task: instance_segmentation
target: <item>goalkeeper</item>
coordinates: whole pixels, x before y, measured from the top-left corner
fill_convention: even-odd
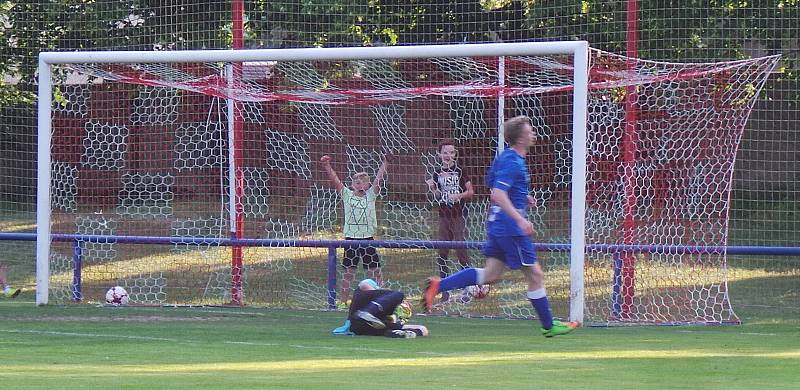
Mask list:
[[[405,300],[405,295],[399,291],[380,289],[375,281],[371,279],[365,279],[360,282],[354,292],[347,319],[344,325],[334,330],[334,334],[347,334],[381,336],[396,338],[412,338],[429,335],[426,327],[421,325],[412,325],[406,323],[412,314],[411,305]]]

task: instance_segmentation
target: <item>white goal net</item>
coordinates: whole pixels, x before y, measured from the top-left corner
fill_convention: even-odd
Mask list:
[[[675,64],[636,60],[589,49],[585,105],[575,109],[575,42],[559,43],[464,45],[460,46],[195,52],[151,53],[47,53],[49,75],[39,94],[48,107],[40,113],[40,187],[38,273],[46,276],[36,299],[98,301],[113,284],[125,287],[133,304],[240,304],[310,309],[331,309],[348,278],[377,277],[386,286],[418,298],[424,278],[484,263],[479,250],[440,250],[429,248],[452,224],[441,217],[440,210],[451,205],[425,183],[443,169],[438,145],[449,139],[457,151],[456,165],[475,190],[473,196],[459,202],[465,241],[481,241],[488,193],[483,176],[502,142],[497,129],[504,118],[527,114],[532,120],[538,138],[528,159],[535,206],[529,209],[556,316],[580,318],[589,323],[721,323],[738,321],[727,295],[724,248],[727,242],[727,215],[736,153],[748,115],[776,58],[705,64]],[[334,188],[320,160],[325,154],[346,188],[359,171],[375,179],[382,161],[389,160],[376,199],[374,238],[395,244],[364,249],[357,268],[341,267],[353,254],[339,247],[334,260],[326,246],[291,246],[295,243],[343,240],[344,195]],[[436,313],[521,318],[536,315],[524,298],[525,284],[516,274],[494,286],[485,300],[460,299],[458,290],[435,306]],[[270,246],[218,246],[219,239],[265,239]],[[380,259],[380,269],[363,267],[373,250]],[[576,119],[585,111],[585,134],[575,135]],[[569,256],[578,236],[586,251]]]

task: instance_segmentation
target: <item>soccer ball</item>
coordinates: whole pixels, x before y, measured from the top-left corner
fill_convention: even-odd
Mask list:
[[[475,299],[483,299],[489,294],[490,290],[490,285],[486,284],[482,285],[472,285],[467,287],[466,289],[469,296]]]
[[[106,294],[106,303],[116,306],[123,305],[127,305],[129,301],[129,297],[127,292],[124,288],[119,286],[116,286],[109,289]]]

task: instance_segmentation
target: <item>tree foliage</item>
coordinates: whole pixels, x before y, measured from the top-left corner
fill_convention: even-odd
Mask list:
[[[380,45],[482,42],[499,40],[501,34],[524,29],[524,18],[521,3],[508,1],[500,7],[485,1],[465,0],[456,1],[384,0],[379,1],[345,0],[334,2],[323,0],[311,0],[296,2],[278,2],[260,0],[249,3],[248,14],[253,16],[251,27],[260,44],[270,47]]]
[[[595,47],[624,54],[626,44],[627,1],[583,0],[245,0],[245,41],[247,47],[275,47],[394,45],[567,39],[586,39]],[[43,50],[173,50],[231,47],[231,1],[209,0],[31,0],[27,1],[0,1],[0,74],[19,78],[20,82],[0,85],[0,103],[32,101],[38,53]],[[670,2],[674,6],[666,7],[663,0],[639,0],[639,54],[641,58],[686,61],[716,60],[785,53],[784,77],[796,79],[800,65],[798,60],[800,0],[689,0]]]

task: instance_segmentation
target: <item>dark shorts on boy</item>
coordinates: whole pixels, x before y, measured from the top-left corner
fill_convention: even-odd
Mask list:
[[[349,247],[345,248],[345,253],[342,262],[342,266],[348,268],[355,267],[361,262],[364,269],[374,269],[380,267],[380,258],[374,246],[366,246],[362,247]],[[373,240],[373,237],[363,238],[353,238],[345,237],[345,240]]]

